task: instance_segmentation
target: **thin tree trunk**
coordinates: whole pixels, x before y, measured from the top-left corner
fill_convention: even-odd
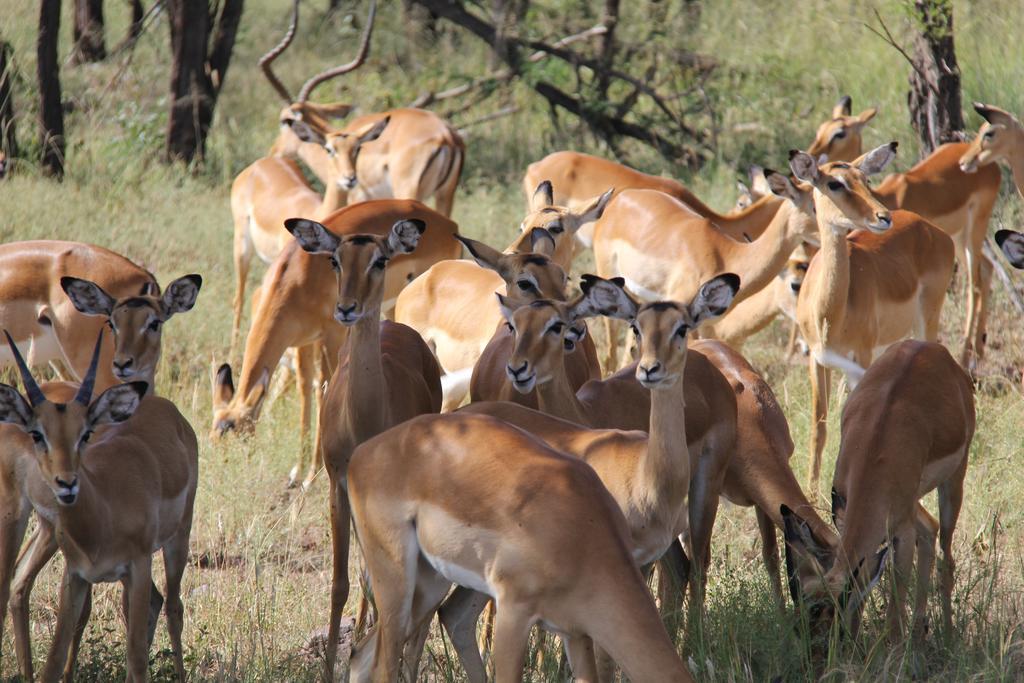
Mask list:
[[[12,86],[13,74],[12,49],[9,43],[0,41],[0,152],[7,161],[4,163],[5,169],[10,160],[17,155],[17,147]],[[1,178],[4,173],[0,173]]]
[[[74,63],[94,62],[101,61],[106,58],[106,53],[104,37],[104,27],[103,4],[102,0],[74,0],[74,21],[73,25],[74,51],[73,59]]]
[[[37,40],[37,72],[40,97],[39,117],[42,143],[41,164],[45,173],[62,179],[64,171],[64,151],[65,147],[63,114],[59,74],[58,43],[60,20],[60,0],[40,0],[40,10],[39,29]]]
[[[914,6],[918,29],[914,39],[913,67],[909,80],[908,104],[912,125],[920,138],[924,154],[930,153],[941,144],[962,139],[963,123],[960,74],[955,55],[952,0],[915,0]]]
[[[129,27],[125,43],[129,44],[135,40],[141,35],[143,20],[145,15],[145,11],[141,0],[129,0],[131,7],[132,21]]]

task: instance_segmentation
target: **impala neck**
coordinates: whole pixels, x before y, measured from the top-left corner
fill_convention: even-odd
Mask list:
[[[738,242],[729,245],[727,252],[723,254],[723,261],[729,265],[729,269],[740,276],[741,288],[734,299],[733,306],[766,287],[779,273],[785,266],[791,254],[801,242],[803,238],[792,226],[798,218],[799,209],[791,201],[783,201],[780,206],[772,207],[774,214],[762,235],[750,243]]]
[[[685,420],[684,377],[681,371],[672,387],[651,390],[650,422],[647,455],[642,465],[644,477],[650,490],[654,490],[669,500],[683,500],[689,485],[689,456]]]
[[[322,146],[318,144],[308,143],[301,143],[298,147],[297,154],[298,158],[322,181],[328,185],[331,175],[330,160]]]
[[[1011,154],[1007,157],[1007,162],[1011,169],[1014,181],[1019,194],[1024,198],[1024,130],[1019,130],[1017,135],[1015,144]]]
[[[849,293],[850,278],[849,247],[846,229],[835,224],[830,218],[838,213],[838,208],[815,189],[814,196],[819,225],[820,250],[816,258],[821,261],[817,267],[820,280],[816,287],[809,293],[814,313],[814,318],[822,323],[821,338],[822,345],[828,347],[828,341],[824,333],[831,329],[839,329],[844,315]]]
[[[73,546],[81,555],[92,556],[104,530],[110,528],[108,509],[102,492],[96,490],[84,469],[79,474],[79,492],[75,505],[67,506],[58,504],[49,488],[44,486],[49,502],[40,507],[45,508],[47,517],[58,521],[58,538],[62,547]]]
[[[348,192],[340,188],[337,182],[329,177],[325,182],[325,190],[319,212],[319,219],[325,218],[330,214],[346,205],[348,197]]]
[[[342,390],[346,421],[355,435],[376,435],[387,423],[388,394],[384,375],[380,343],[380,305],[376,308],[367,310],[362,318],[352,327],[349,334],[346,381]]]
[[[551,380],[542,384],[538,384],[535,389],[538,401],[538,407],[540,411],[584,426],[592,426],[585,409],[573,390],[566,373],[563,353],[559,359]]]
[[[738,241],[746,240],[744,236],[756,241],[768,229],[780,206],[786,203],[783,199],[774,195],[768,195],[759,199],[744,209],[732,215],[723,215],[712,212],[709,217],[716,226],[724,232]]]

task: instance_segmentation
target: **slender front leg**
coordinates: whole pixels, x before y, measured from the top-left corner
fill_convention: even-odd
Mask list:
[[[16,493],[16,488],[5,472],[0,477],[0,646],[3,640],[3,630],[9,602],[11,601],[11,584],[19,549],[23,540],[31,508],[21,500],[21,495]]]
[[[940,565],[940,585],[944,626],[947,638],[953,634],[951,597],[954,586],[955,574],[955,563],[952,551],[952,537],[958,520],[963,498],[963,483],[968,461],[967,454],[964,453],[962,463],[959,469],[950,479],[938,487],[939,519],[939,544],[942,551],[942,559]]]
[[[315,344],[308,344],[296,349],[296,380],[300,398],[300,439],[299,454],[296,462],[289,474],[288,487],[292,488],[298,484],[299,480],[309,468],[308,461],[312,459],[309,443],[309,437],[311,422],[313,391],[312,385],[315,372]]]
[[[473,683],[484,683],[486,679],[486,672],[475,637],[477,623],[481,613],[489,602],[489,597],[466,587],[457,586],[438,611],[439,619],[453,646],[466,674],[467,679]]]
[[[777,537],[777,530],[771,518],[763,510],[755,509],[756,516],[762,543],[762,558],[769,577],[769,581],[780,607],[785,610],[785,600],[782,592]]]
[[[916,582],[913,618],[912,635],[915,641],[922,642],[927,630],[927,600],[930,587],[931,574],[935,564],[936,554],[935,548],[939,524],[937,520],[918,503],[917,507],[916,532],[917,563],[916,570]]]
[[[519,683],[523,678],[523,669],[531,624],[529,617],[532,611],[526,606],[513,603],[499,598],[496,613],[494,648],[495,683]]]
[[[149,627],[151,588],[153,584],[152,579],[152,557],[146,554],[141,557],[134,559],[130,564],[128,580],[128,635],[126,645],[128,680],[132,683],[145,683],[148,679],[148,649],[147,639]]]
[[[337,472],[332,476],[330,498],[330,506],[333,554],[333,566],[326,663],[326,673],[327,681],[333,681],[342,612],[349,594],[348,564],[350,537],[351,512],[343,475]]]
[[[90,586],[85,580],[72,573],[66,567],[62,580],[57,622],[52,643],[43,672],[42,680],[47,683],[59,680],[64,668],[79,617],[82,611]]]
[[[812,352],[809,358],[809,365],[812,400],[811,447],[811,458],[808,489],[812,499],[820,499],[819,486],[822,455],[827,441],[827,421],[830,385],[830,372],[828,368],[818,364]]]
[[[573,677],[578,683],[590,683],[606,679],[599,679],[595,663],[595,649],[591,637],[581,634],[567,636],[563,642]],[[611,662],[605,653],[604,659]]]
[[[12,587],[11,607],[16,653],[22,678],[28,682],[34,679],[30,638],[29,597],[36,577],[54,555],[58,548],[52,528],[46,522],[41,522],[34,532],[26,549],[18,560]]]

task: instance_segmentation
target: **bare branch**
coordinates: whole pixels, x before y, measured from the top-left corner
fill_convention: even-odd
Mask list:
[[[489,114],[460,125],[458,131],[461,135],[465,135],[465,130],[471,127],[500,118],[520,112],[520,108],[516,105],[509,105]]]
[[[903,47],[898,44],[882,18],[877,8],[873,8],[873,12],[884,32],[884,35],[867,22],[859,22],[866,28],[899,52],[927,85],[936,97],[940,96],[938,90]]]

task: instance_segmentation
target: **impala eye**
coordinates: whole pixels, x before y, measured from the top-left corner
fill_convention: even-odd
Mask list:
[[[555,221],[544,227],[551,233],[554,234],[559,234],[563,232],[564,228],[561,221]]]
[[[505,325],[507,329],[510,333],[514,334],[515,332],[514,328],[511,323],[505,321]]]
[[[845,189],[845,186],[840,181],[834,180],[830,180],[827,184],[828,189],[834,192],[839,192]]]
[[[689,326],[685,324],[681,324],[677,329],[675,334],[681,338],[685,338],[689,330]]]
[[[840,130],[833,134],[833,139],[840,139],[845,138],[846,134],[846,130]]]
[[[565,323],[557,322],[549,327],[549,332],[557,335],[561,335],[565,328]]]
[[[516,283],[520,290],[525,291],[530,291],[536,288],[531,281],[525,280],[521,280]]]
[[[148,329],[153,332],[159,331],[162,322],[158,320],[154,320],[148,325]]]
[[[384,257],[380,257],[373,263],[373,267],[379,270],[384,270],[388,262],[388,259]]]
[[[36,430],[29,431],[29,435],[36,444],[43,444],[45,440],[42,433]]]
[[[635,323],[630,323],[630,328],[633,334],[638,338],[641,336],[640,330],[639,329]]]
[[[80,443],[84,445],[88,443],[93,433],[91,430],[83,433],[80,439]]]
[[[331,256],[329,259],[332,269],[336,272],[340,272],[340,264],[334,256]]]
[[[995,137],[996,131],[994,130],[988,130],[984,135],[985,139],[990,139]]]

